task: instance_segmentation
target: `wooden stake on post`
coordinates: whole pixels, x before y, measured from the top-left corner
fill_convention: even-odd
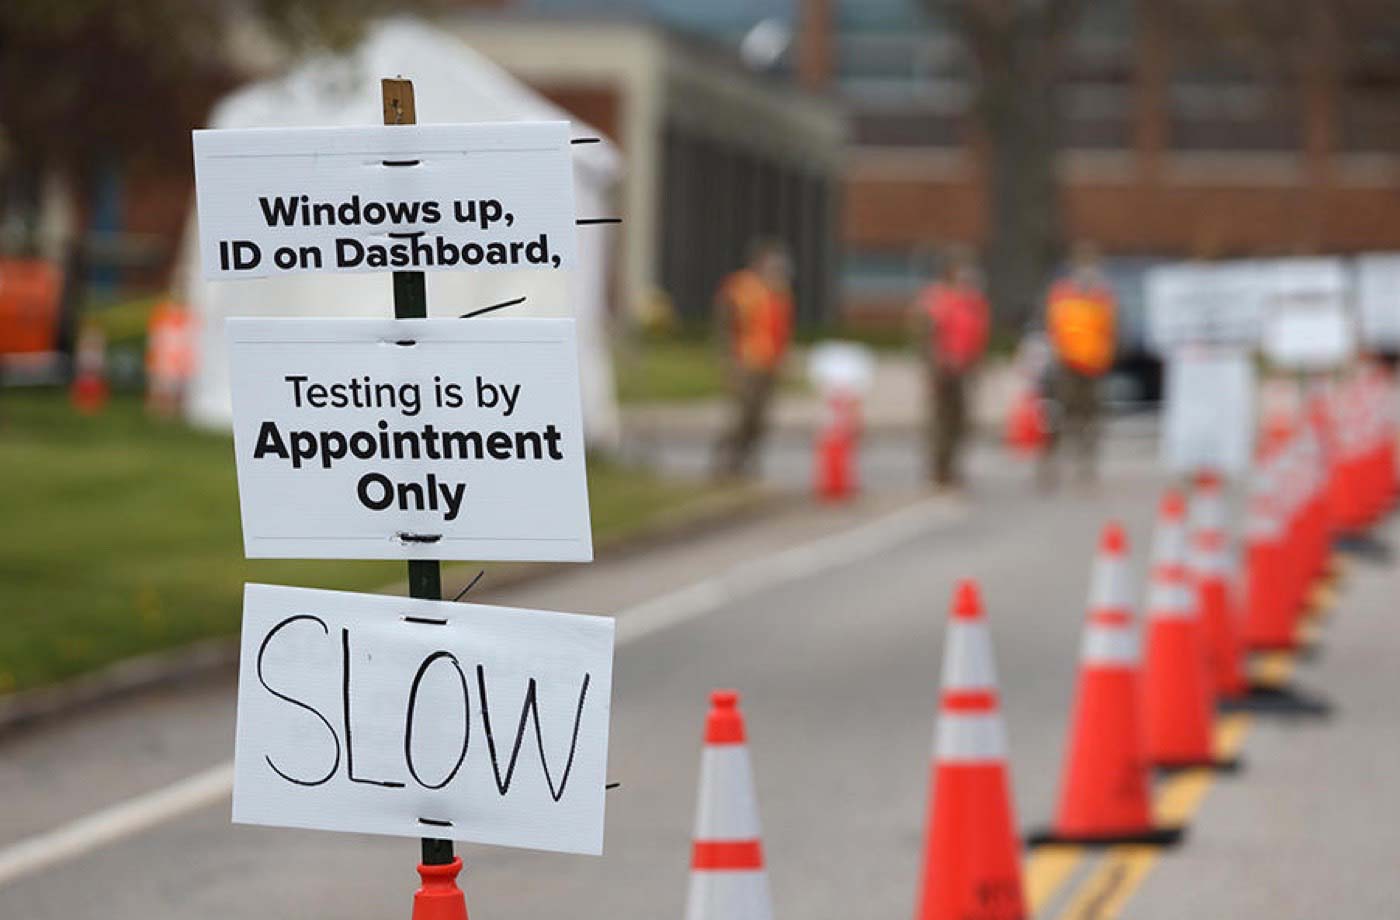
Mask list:
[[[427,318],[427,312],[424,272],[395,271],[392,276],[395,318]],[[407,125],[417,123],[413,86],[410,80],[385,78],[381,80],[384,125]],[[409,597],[434,600],[442,600],[440,562],[431,560],[409,560],[408,565]],[[447,865],[454,861],[453,841],[424,837],[421,842],[423,865]]]

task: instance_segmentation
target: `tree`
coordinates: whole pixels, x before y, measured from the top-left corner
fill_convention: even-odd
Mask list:
[[[386,10],[435,5],[432,0],[72,0],[3,0],[0,4],[0,140],[0,212],[34,206],[41,177],[57,174],[72,192],[75,228],[85,226],[100,171],[117,163],[122,169],[167,170],[179,175],[190,170],[188,131],[202,122],[212,101],[247,76],[244,57],[249,39],[289,54],[315,47],[334,48],[349,44],[369,17]],[[80,277],[84,251],[79,238],[71,242],[68,263]],[[20,249],[33,248],[31,219],[29,239],[10,243]]]
[[[924,0],[931,11],[953,18],[977,67],[974,107],[987,142],[988,237],[986,255],[988,295],[1000,324],[1019,329],[1034,314],[1045,285],[1062,253],[1063,243],[1056,169],[1063,51],[1085,0]]]

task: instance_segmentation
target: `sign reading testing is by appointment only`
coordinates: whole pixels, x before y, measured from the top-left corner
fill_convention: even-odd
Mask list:
[[[572,319],[234,319],[227,320],[235,446],[245,549],[250,558],[347,558],[589,561],[592,555],[574,323]]]
[[[459,840],[597,855],[602,850],[614,622],[604,617],[252,584],[245,591],[237,720],[233,820],[239,823]]]
[[[193,133],[202,274],[212,280],[265,277],[311,270],[339,272],[572,268],[575,256],[575,214],[568,124],[564,122],[509,123],[333,128],[202,130]]]

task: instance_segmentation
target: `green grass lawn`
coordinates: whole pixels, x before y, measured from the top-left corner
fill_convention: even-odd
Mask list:
[[[696,339],[646,338],[628,345],[615,356],[618,396],[623,403],[691,401],[719,396],[726,391],[720,352],[714,343]]]
[[[717,344],[700,338],[686,337],[646,337],[619,350],[614,356],[619,400],[625,403],[686,402],[725,397],[729,394],[721,352]],[[784,367],[781,385],[787,391],[802,391],[805,387],[805,365],[799,357],[790,356]]]
[[[404,565],[395,562],[245,560],[243,556],[231,438],[147,419],[135,397],[117,398],[104,414],[91,419],[74,414],[61,392],[0,391],[0,648],[0,693],[22,690],[84,672],[125,657],[237,631],[243,581],[264,581],[327,588],[373,591],[403,577]],[[595,540],[604,543],[713,496],[710,486],[661,480],[643,472],[591,461],[589,475]]]

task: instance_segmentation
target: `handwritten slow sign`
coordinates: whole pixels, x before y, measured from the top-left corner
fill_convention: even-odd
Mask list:
[[[566,121],[329,128],[198,130],[193,135],[203,277],[219,280],[311,272],[407,271],[572,268],[575,255],[575,213],[568,125]]]
[[[242,823],[415,837],[430,836],[508,846],[596,854],[602,851],[614,628],[612,618],[253,584],[245,588],[232,820]]]

